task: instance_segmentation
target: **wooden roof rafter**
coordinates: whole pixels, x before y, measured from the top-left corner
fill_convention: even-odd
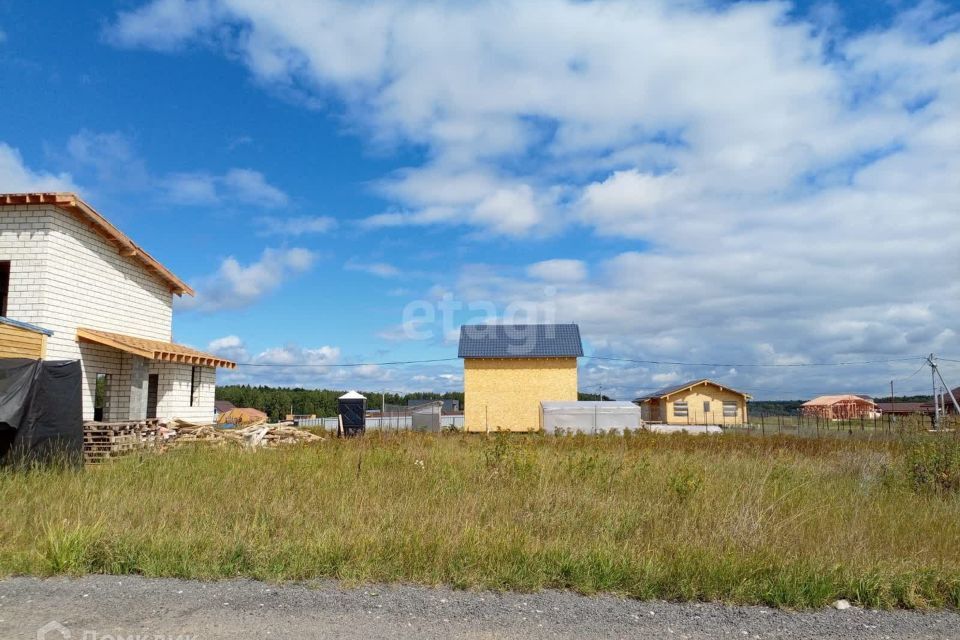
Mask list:
[[[0,207],[7,206],[42,204],[52,205],[71,213],[81,222],[116,246],[120,255],[136,259],[145,268],[169,286],[172,293],[179,295],[195,295],[193,289],[135,243],[131,239],[75,194],[67,192],[40,192],[36,193],[12,193],[0,194]]]
[[[235,362],[174,343],[85,328],[78,328],[76,335],[78,341],[98,344],[123,351],[155,361],[183,364],[233,369],[237,366]]]

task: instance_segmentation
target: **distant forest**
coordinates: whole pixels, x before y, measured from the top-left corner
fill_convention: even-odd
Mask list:
[[[337,399],[345,390],[324,390],[242,385],[229,385],[216,388],[216,400],[228,400],[238,407],[252,407],[266,412],[272,420],[279,420],[288,414],[314,414],[320,417],[336,416],[337,410]],[[404,394],[387,393],[384,397],[377,391],[360,392],[368,398],[368,409],[381,410],[381,401],[385,400],[388,405],[405,405],[412,399],[429,399],[433,400],[456,399],[464,408],[464,392],[435,393],[423,392]],[[761,401],[755,400],[749,403],[749,410],[753,415],[784,416],[796,415],[804,400]],[[894,399],[898,402],[930,402],[930,396],[901,396]],[[599,394],[578,393],[579,400],[600,400]],[[888,398],[874,398],[878,402],[890,402]],[[604,401],[614,400],[604,395]]]
[[[337,415],[337,398],[346,392],[342,390],[318,390],[298,388],[240,385],[229,385],[216,388],[216,399],[229,401],[238,407],[249,407],[258,409],[268,414],[272,420],[281,420],[288,414],[308,415],[314,414],[320,417],[328,417]],[[447,399],[458,400],[464,407],[464,392],[449,392],[441,394],[426,392],[399,394],[388,393],[384,395],[377,391],[359,392],[368,398],[367,409],[380,410],[382,401],[389,405],[407,405],[409,400],[420,399],[440,400]],[[580,393],[579,400],[599,400],[599,395]],[[605,395],[603,400],[608,401],[612,399]]]

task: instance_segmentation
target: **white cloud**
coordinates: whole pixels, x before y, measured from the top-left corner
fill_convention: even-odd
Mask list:
[[[121,13],[118,27],[107,32],[108,41],[120,46],[147,46],[160,50],[171,50],[177,48],[185,38],[198,35],[202,29],[212,26],[217,16],[216,3],[203,0],[163,0],[150,4],[140,9]]]
[[[74,191],[78,189],[69,173],[52,174],[47,172],[35,171],[26,166],[20,153],[17,149],[0,141],[0,183],[3,192],[17,192]]]
[[[229,202],[249,205],[260,208],[275,209],[289,204],[289,196],[279,188],[269,183],[261,172],[248,168],[231,168],[221,173],[205,171],[179,171],[162,174],[151,173],[146,162],[136,149],[135,141],[128,135],[120,131],[100,132],[83,129],[70,137],[58,157],[90,190],[124,192],[132,191],[166,198],[175,203],[194,205],[216,205]],[[315,226],[321,219],[317,218],[311,221]]]
[[[146,189],[149,185],[150,179],[143,159],[137,154],[131,141],[127,136],[119,132],[98,132],[82,129],[67,140],[65,157],[70,166],[79,174],[83,175],[89,171],[90,181],[102,188],[115,188],[123,190]]]
[[[282,13],[241,0],[210,0],[197,4],[165,0],[119,16],[109,31],[125,45],[165,49],[198,41],[242,62],[262,85],[344,105],[352,126],[375,145],[415,145],[426,160],[382,178],[377,187],[392,205],[365,225],[468,225],[493,236],[544,236],[574,225],[573,233],[599,235],[585,279],[569,279],[553,299],[560,318],[579,321],[593,344],[604,351],[677,361],[732,362],[863,359],[864,354],[914,354],[941,343],[960,313],[955,247],[960,246],[960,188],[960,35],[956,10],[927,2],[898,12],[890,24],[855,33],[831,28],[829,12],[818,12],[816,24],[791,16],[788,2],[704,3],[548,0],[456,3],[330,2],[291,4]],[[543,274],[534,269],[520,280],[492,268],[463,268],[455,283],[460,300],[544,301]],[[799,370],[789,374],[738,368],[737,382],[769,388],[789,382],[806,390],[843,389],[896,372],[819,370],[815,377]],[[664,372],[626,364],[620,372],[591,367],[584,379],[637,389]],[[675,371],[684,377],[735,375],[724,369]]]
[[[219,202],[215,179],[210,175],[199,173],[175,173],[167,176],[163,181],[163,187],[167,197],[175,203],[195,205],[211,205]]]
[[[221,175],[217,175],[204,172],[180,173],[171,174],[160,180],[163,190],[172,201],[184,204],[210,205],[228,202],[247,204],[267,208],[276,208],[288,203],[289,197],[278,188],[268,183],[262,173],[249,169],[241,169],[233,168]]]
[[[194,298],[181,298],[178,302],[179,308],[210,312],[242,308],[250,305],[279,288],[286,280],[311,268],[315,260],[315,254],[307,249],[299,248],[273,249],[264,249],[259,261],[244,265],[232,256],[225,258],[215,273],[199,279],[194,285],[198,295]]]
[[[268,207],[276,207],[286,205],[289,199],[285,193],[276,187],[268,183],[262,173],[254,170],[233,168],[226,172],[222,178],[223,188],[227,197],[234,198],[240,202],[250,203]]]
[[[208,344],[208,350],[218,352],[227,349],[235,349],[243,346],[241,339],[235,335],[231,335],[216,339],[215,339]]]
[[[278,217],[260,217],[254,221],[261,227],[260,235],[268,236],[272,235],[283,236],[298,236],[308,234],[320,234],[329,232],[337,226],[337,222],[335,218],[327,216],[297,216],[284,218]]]
[[[345,263],[344,268],[350,270],[363,272],[383,278],[394,278],[401,275],[400,269],[393,265],[385,262],[367,262],[352,258]]]
[[[241,366],[234,370],[226,370],[218,373],[218,384],[260,384],[309,388],[383,390],[400,393],[428,390],[445,391],[462,388],[462,377],[458,366],[432,365],[418,365],[408,368],[385,367],[374,364],[364,364],[360,366],[329,366],[367,362],[371,359],[358,356],[345,357],[340,347],[329,345],[311,347],[295,344],[268,347],[257,350],[250,348],[240,337],[232,335],[210,341],[208,351],[237,362],[255,366]]]
[[[553,259],[532,264],[527,267],[527,273],[529,277],[550,282],[580,282],[587,278],[587,267],[584,261],[568,259]]]
[[[229,335],[210,341],[206,349],[209,352],[237,363],[246,363],[249,359],[249,355],[243,342],[239,336],[233,335]]]

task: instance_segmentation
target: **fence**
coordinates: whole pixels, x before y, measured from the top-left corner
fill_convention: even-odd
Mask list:
[[[365,421],[365,429],[370,430],[412,430],[412,416],[408,415],[387,416],[381,417],[368,417]],[[338,417],[328,417],[326,418],[304,419],[295,422],[298,427],[320,428],[330,431],[336,431],[338,427]],[[441,415],[440,420],[441,428],[455,428],[462,429],[464,425],[464,415]]]
[[[817,416],[792,416],[760,414],[751,414],[748,424],[735,426],[727,426],[727,431],[760,435],[793,435],[805,437],[896,437],[914,433],[925,432],[933,429],[933,421],[931,416],[924,414],[862,416],[858,418],[832,420]],[[960,434],[960,416],[948,415],[941,417],[940,427],[942,431],[956,435]]]

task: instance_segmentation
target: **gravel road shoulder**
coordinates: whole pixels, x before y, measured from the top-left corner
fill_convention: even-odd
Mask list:
[[[635,601],[609,596],[588,597],[550,590],[534,594],[474,592],[401,585],[384,585],[347,588],[335,583],[273,585],[249,580],[206,582],[119,576],[89,576],[77,579],[14,578],[0,581],[0,638],[38,638],[37,630],[54,621],[64,628],[51,625],[44,639],[109,640],[132,637],[207,640],[226,638],[323,638],[327,639],[414,638],[637,638],[644,637],[698,639],[713,638],[877,638],[960,639],[960,612],[871,611],[858,608],[789,612],[763,607],[739,607],[695,603],[683,604]]]

